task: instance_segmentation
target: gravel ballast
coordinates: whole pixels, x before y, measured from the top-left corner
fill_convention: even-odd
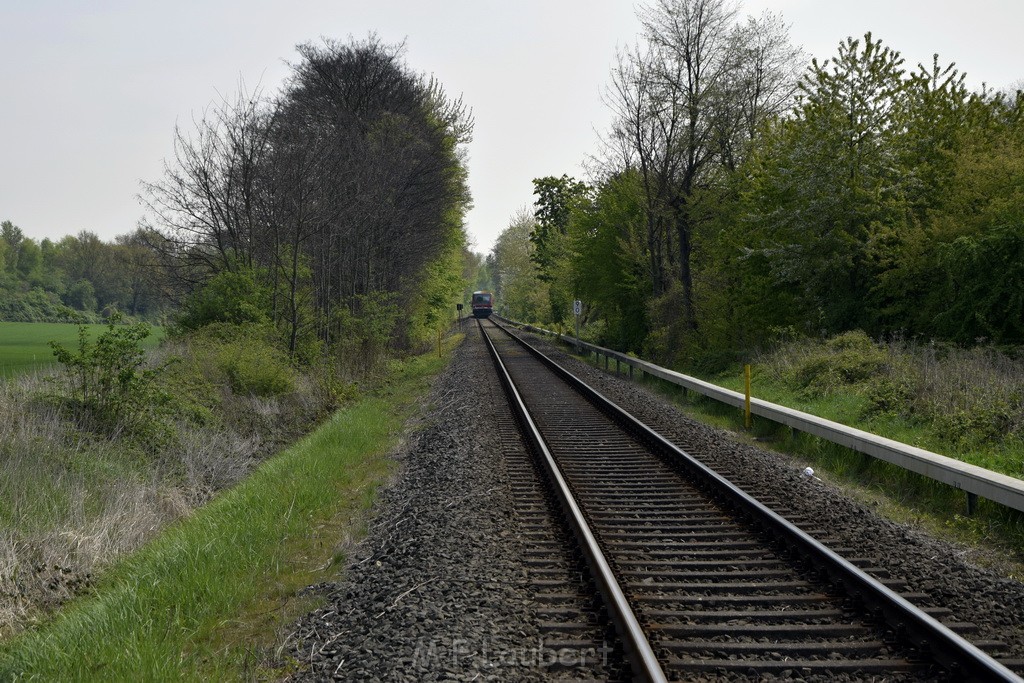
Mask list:
[[[400,470],[394,482],[380,494],[368,533],[340,582],[316,587],[327,595],[328,604],[301,620],[285,647],[305,668],[292,680],[542,680],[542,650],[517,536],[517,526],[499,446],[489,434],[496,378],[474,328],[467,327],[467,341],[456,350],[454,361],[438,378],[432,391],[430,413],[399,456]]]
[[[475,327],[467,327],[467,336],[448,369],[438,377],[431,397],[432,409],[398,456],[401,467],[393,483],[380,493],[367,535],[337,582],[309,588],[326,596],[326,604],[297,623],[284,648],[301,668],[292,680],[544,680],[549,672],[519,539],[519,529],[499,445],[493,441],[494,404],[502,395]],[[931,605],[949,607],[955,621],[974,622],[980,630],[973,638],[1006,642],[1013,657],[1024,658],[1024,584],[967,562],[965,549],[933,538],[916,529],[884,519],[827,482],[801,476],[802,465],[791,458],[739,442],[731,434],[687,418],[671,402],[647,388],[602,371],[568,355],[542,339],[530,340],[600,391],[664,435],[720,458],[728,458],[742,468],[749,492],[785,501],[788,509],[818,521],[836,541],[906,582],[910,590],[927,594]]]

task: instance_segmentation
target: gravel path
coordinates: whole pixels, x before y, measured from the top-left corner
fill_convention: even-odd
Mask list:
[[[472,328],[450,367],[438,378],[432,394],[433,410],[399,457],[402,466],[394,482],[381,493],[370,529],[339,582],[310,588],[325,593],[328,604],[299,621],[285,648],[302,666],[292,680],[546,680],[545,656],[519,534],[501,450],[489,437],[495,417],[493,403],[500,394],[487,354]],[[956,621],[976,622],[982,631],[975,637],[1008,643],[1014,657],[1024,658],[1024,584],[968,563],[966,550],[932,538],[918,530],[883,519],[830,484],[800,476],[803,465],[785,456],[740,443],[728,433],[686,418],[667,400],[644,387],[610,375],[565,354],[542,339],[534,340],[600,391],[667,436],[716,457],[730,457],[742,468],[753,494],[784,500],[790,509],[820,521],[841,543],[906,581],[911,590],[929,594],[933,605],[951,608]]]

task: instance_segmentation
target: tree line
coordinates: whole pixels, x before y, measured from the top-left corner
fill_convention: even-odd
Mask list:
[[[210,323],[257,324],[275,328],[291,356],[307,358],[370,336],[375,344],[409,345],[429,338],[448,319],[463,294],[467,252],[463,218],[470,205],[464,151],[472,135],[473,117],[460,98],[449,97],[437,79],[413,71],[404,61],[404,48],[372,37],[345,43],[330,40],[298,46],[299,59],[277,95],[244,90],[215,104],[174,133],[174,151],[160,178],[144,183],[140,197],[147,214],[133,235],[106,246],[87,232],[54,244],[4,236],[8,270],[24,280],[23,290],[37,285],[79,310],[94,311],[110,305],[133,314],[149,312],[151,292],[176,311],[177,327],[191,330]],[[136,292],[130,280],[136,259],[151,288]],[[45,282],[63,272],[61,284]]]
[[[386,45],[373,37],[344,44],[330,40],[298,47],[300,58],[279,96],[243,93],[208,112],[191,131],[176,131],[174,156],[161,179],[145,185],[143,198],[150,211],[149,241],[170,281],[183,298],[212,283],[220,293],[245,292],[247,315],[267,319],[282,331],[292,355],[303,347],[335,344],[349,338],[354,319],[389,311],[385,318],[397,337],[414,341],[439,325],[462,293],[462,263],[466,241],[462,219],[469,205],[463,149],[471,138],[472,116],[459,98],[450,98],[436,79],[413,72],[404,62],[402,46]],[[203,324],[202,315],[222,316],[208,307],[193,307],[190,324]]]
[[[81,319],[94,320],[101,314],[117,310],[138,318],[157,319],[163,309],[159,283],[151,277],[150,256],[144,241],[139,234],[124,235],[111,242],[106,242],[87,230],[55,241],[46,239],[39,241],[25,235],[21,228],[10,221],[3,221],[0,225],[0,320],[20,322],[70,322]]]
[[[637,45],[618,55],[606,93],[615,120],[591,162],[593,178],[586,182],[565,176],[536,178],[534,212],[515,217],[491,255],[489,265],[499,291],[519,315],[539,321],[564,321],[572,298],[584,299],[591,327],[603,342],[681,364],[716,364],[788,335],[828,335],[859,328],[874,336],[922,337],[964,343],[1024,343],[1024,94],[968,89],[963,72],[935,56],[931,63],[908,67],[901,55],[871,34],[844,40],[832,58],[807,64],[778,15],[740,18],[735,6],[723,0],[657,0],[639,10],[644,33]]]

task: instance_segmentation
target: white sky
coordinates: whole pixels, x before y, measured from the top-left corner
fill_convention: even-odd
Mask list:
[[[235,92],[240,79],[276,92],[295,57],[294,45],[323,37],[364,38],[372,30],[388,43],[407,41],[407,61],[414,70],[436,74],[451,95],[461,94],[476,116],[475,138],[470,147],[470,184],[475,206],[467,221],[478,251],[487,251],[515,211],[532,202],[532,178],[548,175],[584,175],[580,164],[597,149],[597,130],[605,130],[610,117],[600,99],[617,47],[633,43],[639,29],[631,0],[295,0],[291,2],[208,0],[0,0],[0,220],[13,220],[30,238],[58,238],[87,228],[106,239],[132,231],[143,212],[136,200],[140,180],[158,179],[163,159],[171,154],[174,123],[186,125],[216,98]],[[743,12],[756,15],[766,8],[779,12],[791,26],[792,41],[820,60],[833,55],[840,40],[869,31],[904,55],[910,67],[938,52],[943,62],[956,61],[971,86],[1007,87],[1024,79],[1024,53],[1019,32],[1024,25],[1024,1],[1007,0],[745,0]]]

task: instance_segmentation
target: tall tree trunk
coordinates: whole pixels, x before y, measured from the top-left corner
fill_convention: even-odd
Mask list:
[[[693,292],[692,263],[692,225],[688,209],[687,195],[680,194],[673,203],[676,231],[678,239],[679,267],[683,298],[683,312],[686,329],[696,331],[698,327],[695,310]]]

